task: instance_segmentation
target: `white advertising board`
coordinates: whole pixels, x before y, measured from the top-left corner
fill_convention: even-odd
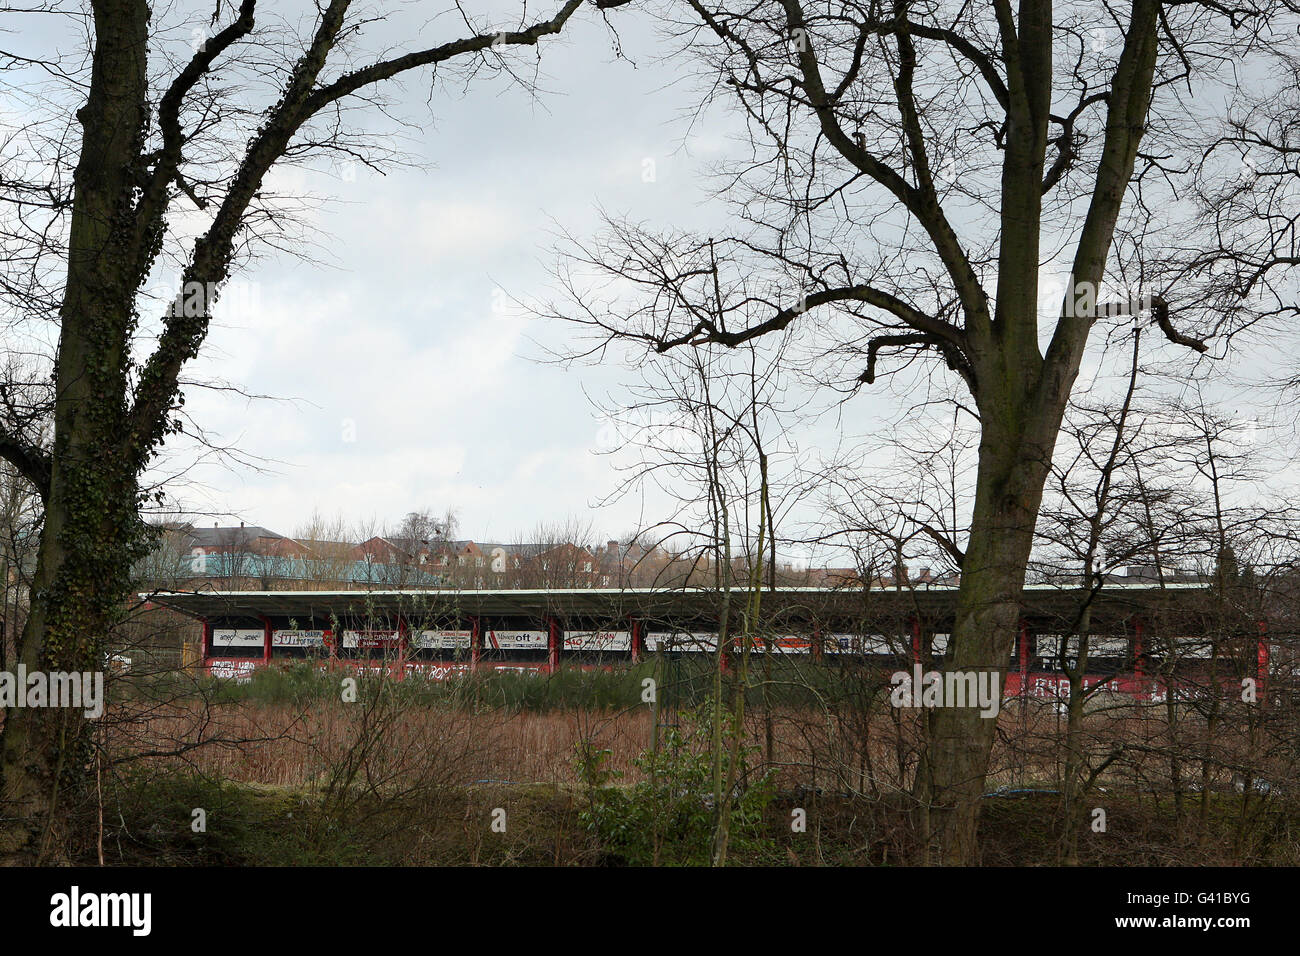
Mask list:
[[[811,652],[812,638],[807,635],[774,635],[766,638],[759,636],[754,638],[752,648],[754,653],[765,653],[768,641],[772,646],[774,653],[781,654],[807,654]],[[734,645],[737,652],[743,651],[739,635],[736,635]]]
[[[488,629],[484,634],[483,645],[485,649],[516,650],[546,650],[549,645],[549,635],[547,631],[519,630],[502,630]]]
[[[631,631],[566,631],[564,637],[564,646],[566,650],[577,651],[631,651]]]
[[[1180,658],[1207,659],[1211,656],[1214,641],[1207,637],[1175,637],[1174,641],[1176,650],[1175,655]],[[1147,650],[1154,650],[1150,646]]]
[[[1089,656],[1093,658],[1098,657],[1125,657],[1128,652],[1128,643],[1126,638],[1094,634],[1089,637]],[[1062,635],[1036,635],[1036,645],[1037,655],[1041,657],[1058,657]],[[1079,637],[1073,634],[1067,641],[1067,657],[1077,658],[1079,651]]]
[[[471,647],[473,632],[469,630],[422,630],[415,633],[412,637],[412,646],[418,649],[445,650],[466,650]]]
[[[717,650],[717,633],[699,632],[674,632],[652,631],[645,634],[645,646],[647,651],[652,652],[658,651],[662,647],[666,650],[704,651]]]
[[[342,643],[344,648],[377,648],[396,647],[399,633],[395,630],[345,630]]]
[[[869,634],[832,633],[826,636],[829,647],[845,653],[866,654],[889,654],[893,652],[888,638],[883,635]]]
[[[242,629],[230,629],[214,628],[212,635],[212,647],[260,647],[264,645],[265,633],[262,628]]]
[[[299,630],[279,629],[272,632],[272,647],[311,647],[318,648],[324,646],[327,632],[323,630]]]

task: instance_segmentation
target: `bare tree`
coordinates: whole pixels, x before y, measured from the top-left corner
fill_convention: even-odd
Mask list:
[[[355,542],[352,538],[352,529],[345,515],[339,514],[331,518],[325,518],[317,509],[307,521],[295,530],[294,537],[309,550],[310,555],[306,560],[307,573],[302,584],[329,589],[345,588],[351,586],[354,568],[358,561],[355,551]]]
[[[641,380],[601,409],[608,429],[620,439],[609,443],[623,477],[610,499],[641,493],[649,487],[668,492],[675,504],[671,512],[633,536],[674,552],[673,560],[658,569],[655,586],[706,588],[716,595],[718,628],[709,709],[714,826],[711,861],[724,866],[729,854],[733,808],[745,758],[746,696],[756,685],[762,693],[765,750],[770,764],[773,747],[773,719],[769,696],[773,647],[763,614],[763,592],[776,586],[779,524],[808,492],[808,483],[800,474],[798,452],[783,434],[785,420],[793,415],[780,401],[785,385],[784,348],[775,340],[750,344],[730,355],[690,350],[670,353],[643,367]],[[763,652],[761,677],[751,671],[754,653]],[[658,747],[658,712],[653,747]],[[657,665],[662,681],[662,653]]]
[[[527,588],[588,588],[594,586],[598,576],[595,535],[590,519],[574,515],[560,519],[540,521],[515,544],[501,547],[499,553],[491,551],[484,555],[482,564],[472,564],[465,572],[467,582],[492,580],[498,583],[493,586]],[[501,571],[493,571],[494,561]]]
[[[193,49],[169,40],[175,24],[142,0],[106,0],[93,4],[86,24],[88,70],[48,74],[68,80],[61,96],[44,100],[68,111],[50,118],[56,124],[75,110],[80,142],[31,161],[54,170],[34,180],[3,183],[4,200],[11,210],[28,211],[23,228],[7,236],[13,256],[3,289],[11,306],[60,323],[50,449],[12,430],[0,437],[0,452],[40,491],[46,515],[34,583],[35,600],[18,655],[27,667],[80,670],[92,667],[129,586],[130,567],[148,548],[139,513],[142,473],[178,426],[182,373],[203,345],[218,294],[240,261],[262,248],[291,244],[287,211],[264,186],[275,165],[340,154],[365,162],[382,162],[385,151],[353,131],[353,111],[383,107],[383,85],[419,69],[467,82],[479,72],[505,73],[528,85],[529,77],[510,50],[535,46],[563,29],[584,0],[565,0],[554,12],[498,24],[460,12],[456,32],[446,40],[370,55],[358,40],[374,16],[344,0],[318,4],[306,36],[271,20],[254,0],[217,8]],[[59,804],[55,767],[84,765],[58,755],[53,741],[85,736],[76,716],[22,711],[7,715],[2,750],[6,814],[23,822],[7,829],[0,852],[15,860],[57,856],[64,836],[51,810]],[[141,324],[140,312],[151,307],[145,286],[156,266],[170,257],[179,265],[180,287],[155,324]],[[140,362],[133,347],[153,336]],[[627,0],[596,0],[599,8],[619,6]]]
[[[28,483],[11,465],[0,463],[0,587],[4,598],[0,606],[0,670],[6,669],[15,656],[17,638],[23,628],[30,604],[31,584],[43,515],[39,499]]]
[[[744,113],[753,154],[724,181],[746,230],[723,239],[654,233],[627,222],[611,221],[608,235],[572,247],[560,276],[570,299],[553,313],[585,325],[599,350],[613,336],[662,352],[679,347],[734,347],[770,333],[799,327],[816,342],[816,354],[857,364],[838,385],[873,384],[885,356],[936,357],[967,386],[980,424],[980,449],[949,667],[1002,674],[1018,625],[1019,601],[1057,433],[1093,328],[1121,315],[1149,320],[1171,342],[1201,354],[1209,346],[1176,326],[1169,288],[1117,288],[1107,277],[1139,248],[1143,233],[1133,228],[1180,162],[1141,150],[1147,129],[1168,131],[1162,144],[1186,159],[1182,133],[1196,129],[1197,92],[1214,88],[1223,63],[1249,56],[1280,7],[1228,12],[1216,4],[1164,4],[1157,0],[1069,5],[1040,0],[985,5],[842,2],[822,7],[786,0],[749,5],[688,0],[668,14],[669,30],[699,69],[710,98],[726,97]],[[930,858],[959,864],[977,861],[976,825],[995,726],[969,709],[941,708],[935,715],[934,781],[916,794],[935,814]],[[1065,292],[1041,322],[1046,258],[1066,273]]]

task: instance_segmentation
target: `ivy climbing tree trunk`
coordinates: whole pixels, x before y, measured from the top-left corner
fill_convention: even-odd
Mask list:
[[[349,20],[350,0],[323,2],[300,55],[272,82],[279,98],[260,113],[256,129],[223,130],[247,144],[215,179],[210,165],[192,174],[184,153],[204,154],[202,138],[217,135],[205,114],[225,71],[250,54],[255,74],[265,78],[266,62],[283,63],[282,47],[260,62],[254,0],[242,0],[237,10],[217,4],[213,30],[155,100],[150,86],[149,55],[158,26],[147,0],[93,0],[93,56],[84,105],[76,113],[81,129],[67,237],[67,257],[55,370],[52,447],[40,447],[16,434],[0,434],[0,453],[40,490],[46,510],[29,616],[17,657],[30,670],[102,671],[105,642],[128,598],[132,565],[149,548],[147,530],[140,518],[141,477],[167,436],[177,430],[181,371],[201,349],[218,292],[233,268],[236,247],[247,244],[251,212],[267,210],[261,191],[267,172],[293,148],[296,157],[329,149],[338,128],[294,140],[323,111],[338,123],[337,103],[412,70],[437,65],[442,71],[509,70],[508,52],[559,33],[584,0],[563,0],[552,17],[526,22],[526,10],[511,28],[480,29],[458,39],[365,62],[364,53],[344,46],[356,42],[361,15]],[[15,708],[6,713],[0,756],[3,814],[15,822],[0,835],[0,861],[27,862],[61,858],[68,847],[63,809],[78,796],[92,761],[87,728],[79,710]],[[186,199],[208,218],[185,258],[178,301],[166,309],[151,352],[137,365],[131,347],[139,332],[138,299],[169,234],[169,218]],[[327,65],[336,49],[344,70],[327,80]],[[628,0],[594,0],[600,9],[621,6]],[[216,30],[224,9],[231,21]]]
[[[134,298],[141,278],[130,258],[130,203],[148,121],[146,52],[149,11],[143,0],[95,6],[98,34],[87,101],[78,115],[82,128],[81,152],[75,175],[66,282],[55,381],[54,444],[44,485],[45,520],[32,587],[34,601],[19,646],[19,661],[30,671],[101,671],[104,641],[129,586],[129,570],[145,538],[137,509],[138,485],[133,456],[124,453],[130,335],[134,328]],[[83,715],[72,709],[22,707],[8,711],[3,736],[3,777],[8,814],[18,822],[5,830],[2,850],[21,859],[43,860],[63,846],[56,815],[63,786],[73,787],[90,756]]]

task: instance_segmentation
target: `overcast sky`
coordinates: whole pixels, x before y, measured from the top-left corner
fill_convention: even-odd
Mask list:
[[[323,176],[292,168],[275,173],[272,186],[283,192],[323,196],[302,211],[305,232],[317,244],[308,261],[275,252],[237,275],[224,292],[208,341],[188,378],[230,383],[258,399],[227,390],[188,388],[186,410],[215,440],[236,447],[249,463],[209,462],[190,469],[172,489],[177,501],[209,521],[247,521],[292,535],[314,512],[393,524],[410,510],[456,511],[465,537],[501,541],[527,534],[535,525],[580,516],[591,521],[596,538],[625,534],[656,519],[669,503],[631,499],[593,512],[619,479],[607,452],[610,439],[586,395],[616,394],[627,372],[616,365],[565,368],[541,362],[547,346],[562,348],[571,331],[499,306],[506,298],[545,299],[555,291],[549,271],[557,231],[588,237],[599,227],[598,209],[658,226],[720,235],[729,230],[729,210],[712,193],[711,166],[740,151],[739,120],[721,106],[691,117],[700,93],[682,74],[681,64],[658,59],[665,49],[649,16],[628,9],[610,13],[625,57],[614,57],[614,37],[592,9],[583,9],[560,38],[542,44],[542,92],[535,98],[500,79],[476,80],[463,95],[430,91],[426,76],[394,89],[396,115],[415,124],[401,144],[417,168],[392,168],[383,176],[361,165],[338,165]],[[909,404],[899,398],[917,379],[905,375],[860,393],[798,439],[803,447],[827,451],[844,433],[865,434]],[[453,20],[434,18],[421,46],[461,35]],[[493,0],[492,8],[518,10],[512,0]],[[384,137],[397,129],[371,117]],[[1090,358],[1080,381],[1097,370]],[[22,34],[36,48],[39,36]]]
[[[545,91],[535,98],[501,81],[478,82],[465,96],[438,96],[426,107],[427,84],[410,83],[397,112],[424,128],[404,149],[425,168],[375,171],[341,164],[329,178],[293,170],[278,175],[276,186],[330,197],[304,216],[321,249],[318,263],[276,254],[242,273],[227,288],[193,379],[220,380],[278,401],[198,388],[188,390],[187,412],[218,440],[263,463],[260,470],[224,462],[192,468],[174,493],[207,520],[245,520],[291,535],[316,510],[384,524],[416,509],[456,510],[462,535],[483,540],[511,539],[544,521],[589,518],[597,538],[625,534],[657,516],[657,503],[634,500],[592,511],[617,483],[601,422],[588,397],[617,393],[622,370],[612,367],[563,368],[544,362],[547,346],[563,346],[569,329],[529,318],[509,301],[548,298],[555,286],[550,271],[558,230],[586,237],[599,227],[599,209],[670,228],[723,229],[728,220],[724,205],[710,197],[709,168],[736,146],[737,119],[719,108],[689,121],[699,94],[664,62],[649,18],[624,10],[615,18],[625,59],[614,58],[610,31],[588,9],[560,41],[545,44],[541,62]]]
[[[650,60],[649,25],[636,15],[617,18],[628,62],[611,57],[611,35],[588,10],[562,40],[544,45],[544,92],[536,100],[498,80],[478,83],[464,97],[440,96],[425,107],[426,85],[411,83],[399,113],[426,126],[405,148],[426,167],[377,174],[362,166],[339,166],[335,180],[289,172],[280,186],[332,194],[333,201],[307,213],[328,260],[317,265],[277,256],[245,273],[231,287],[194,376],[222,378],[254,393],[292,398],[294,402],[247,401],[228,392],[192,390],[187,409],[195,419],[247,454],[273,460],[266,472],[224,465],[196,469],[184,497],[192,504],[291,534],[313,511],[393,522],[414,509],[457,510],[463,535],[486,540],[509,538],[543,521],[584,513],[612,486],[608,460],[595,453],[599,426],[582,388],[603,389],[614,370],[568,371],[538,362],[544,353],[528,337],[554,340],[564,330],[544,328],[501,303],[545,294],[555,228],[586,234],[596,227],[596,206],[672,224],[700,223],[704,192],[700,170],[727,147],[724,128],[707,122],[691,133],[677,114],[693,100],[685,90],[664,89],[674,76]],[[636,523],[635,514],[598,516],[597,530],[620,534]],[[654,161],[653,182],[644,181],[645,160]]]
[[[592,10],[584,10],[560,39],[542,46],[542,92],[536,99],[500,80],[476,81],[465,96],[437,95],[426,106],[428,83],[416,80],[399,93],[398,115],[422,127],[405,148],[423,167],[376,174],[362,166],[337,168],[331,178],[288,171],[277,181],[282,189],[326,195],[331,200],[307,212],[308,231],[319,239],[323,262],[307,263],[276,255],[238,277],[194,373],[293,401],[245,400],[230,392],[191,391],[188,412],[223,440],[266,462],[265,471],[227,465],[196,468],[180,498],[190,506],[292,533],[316,510],[384,524],[416,509],[456,510],[462,536],[503,541],[527,533],[537,524],[580,516],[591,521],[596,538],[624,534],[664,516],[669,501],[632,499],[592,510],[617,484],[608,435],[586,395],[619,395],[619,379],[630,374],[617,366],[564,368],[540,362],[546,351],[533,340],[562,348],[573,331],[500,308],[504,295],[525,300],[552,295],[551,264],[557,229],[585,238],[599,228],[599,208],[664,228],[690,228],[716,236],[735,229],[708,173],[715,163],[741,152],[738,117],[720,106],[693,117],[700,95],[679,64],[661,60],[665,48],[650,17],[627,9],[611,13],[625,58],[613,56],[613,36]],[[841,434],[867,434],[912,402],[898,400],[918,378],[906,374],[861,392],[835,414],[797,437],[803,446],[830,455]],[[1083,366],[1082,384],[1098,371],[1095,352]],[[1046,309],[1060,301],[1045,285]]]

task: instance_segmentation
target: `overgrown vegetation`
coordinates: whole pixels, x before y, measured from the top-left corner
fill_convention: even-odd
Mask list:
[[[247,684],[202,684],[167,699],[167,681],[140,682],[132,693],[159,695],[157,705],[126,704],[132,719],[106,723],[101,784],[77,823],[74,859],[88,863],[375,865],[379,864],[694,865],[713,864],[720,809],[730,813],[727,860],[731,865],[908,865],[921,859],[917,805],[907,790],[925,752],[924,715],[887,707],[849,670],[827,675],[819,704],[750,710],[737,737],[728,714],[719,730],[709,695],[662,684],[658,715],[639,694],[649,662],[628,674],[574,671],[549,678],[502,674],[444,683],[363,678],[355,702],[341,701],[337,674],[322,676],[307,665],[263,672]],[[1077,729],[1088,753],[1107,758],[1072,817],[1065,812],[1060,754],[1065,718],[1047,701],[1007,700],[1001,714],[981,837],[985,865],[1062,863],[1062,827],[1072,829],[1079,864],[1188,865],[1278,865],[1300,863],[1300,809],[1294,789],[1293,738],[1277,737],[1260,719],[1242,727],[1221,715],[1210,729],[1202,707],[1098,696]],[[1199,753],[1197,762],[1177,761],[1178,781],[1171,779],[1171,756]],[[729,801],[717,799],[717,780],[729,781]],[[1105,809],[1106,827],[1095,830],[1093,808]]]
[[[452,704],[473,709],[544,712],[579,709],[618,710],[642,706],[643,680],[659,673],[654,659],[637,665],[587,671],[568,667],[546,676],[507,670],[485,670],[448,680],[427,680],[416,677],[401,681],[381,681],[400,701],[417,706]],[[355,675],[362,684],[380,684],[379,678],[342,669],[326,670],[304,661],[258,669],[244,682],[206,677],[197,680],[182,673],[163,672],[132,682],[126,692],[147,699],[203,698],[216,703],[234,703],[300,705],[339,699],[341,678]],[[772,663],[767,691],[756,685],[746,689],[747,706],[816,707],[831,702],[847,705],[880,694],[888,685],[888,671],[878,668],[810,668],[798,662],[779,660]],[[663,683],[674,705],[694,709],[709,699],[712,681],[712,659],[684,655],[663,667]]]
[[[321,827],[320,803],[298,790],[227,783],[187,771],[160,775],[132,771],[106,794],[104,852],[108,865],[617,865],[646,863],[646,834],[591,829],[589,796],[582,791],[545,785],[464,787],[449,790],[442,800],[385,806],[386,828],[347,819],[334,828]],[[736,865],[891,865],[907,863],[906,809],[885,801],[808,792],[776,794],[735,834],[730,862]],[[1081,842],[1081,862],[1087,865],[1139,866],[1251,864],[1282,866],[1300,865],[1300,835],[1295,831],[1299,808],[1292,799],[1271,803],[1264,818],[1263,837],[1244,861],[1232,851],[1233,802],[1224,796],[1214,798],[1211,839],[1193,842],[1177,835],[1171,801],[1150,802],[1138,795],[1111,796],[1110,834]],[[1057,801],[1046,793],[986,799],[981,831],[985,865],[1049,865],[1055,862],[1053,820]],[[699,830],[662,829],[657,850],[661,864],[707,860],[708,836],[701,843]],[[793,833],[789,824],[796,806],[807,810],[807,832]],[[498,807],[507,811],[506,833],[490,831],[491,812]],[[207,832],[192,831],[193,808],[207,809]],[[95,863],[96,846],[87,843],[78,847],[78,862]],[[641,809],[657,806],[647,797]]]
[[[682,713],[680,725],[668,727],[657,748],[644,752],[633,761],[644,778],[628,787],[619,785],[622,772],[607,768],[611,751],[584,743],[579,746],[576,761],[584,790],[578,819],[606,853],[605,862],[635,865],[709,865],[717,813],[713,804],[712,759],[713,730],[711,709],[705,706]],[[764,833],[764,814],[773,798],[773,773],[756,771],[750,763],[758,748],[741,746],[736,789],[730,809],[732,815],[730,848],[760,857],[771,848],[771,836]],[[724,728],[724,773],[729,771],[731,734]]]

